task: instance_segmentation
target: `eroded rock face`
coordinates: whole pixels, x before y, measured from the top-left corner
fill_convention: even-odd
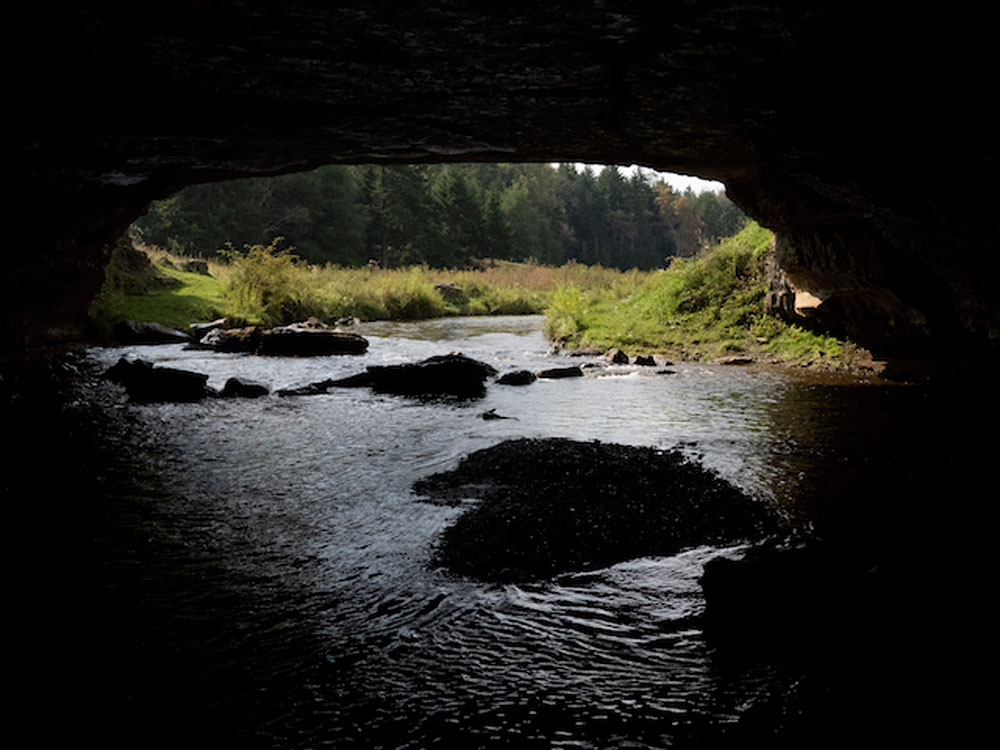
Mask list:
[[[128,6],[101,0],[58,12],[26,3],[13,12],[6,70],[13,71],[2,179],[9,216],[7,272],[20,279],[0,324],[5,344],[76,335],[99,283],[110,244],[149,203],[188,183],[308,168],[331,162],[450,160],[553,160],[631,163],[722,179],[734,201],[782,237],[776,252],[781,266],[816,285],[802,290],[820,299],[836,279],[841,317],[863,344],[912,349],[960,336],[965,347],[983,347],[1000,335],[1000,315],[992,285],[997,275],[997,103],[981,72],[992,70],[989,7],[897,9],[822,0],[805,10],[798,3],[509,3],[491,13],[475,13],[458,0],[405,5],[363,2],[324,4],[295,0],[273,7],[244,0]],[[902,335],[884,315],[917,322]]]

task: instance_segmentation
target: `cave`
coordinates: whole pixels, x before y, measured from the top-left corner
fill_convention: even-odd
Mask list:
[[[823,324],[883,353],[988,355],[995,350],[999,316],[992,281],[998,271],[995,218],[997,105],[982,76],[991,64],[986,9],[976,7],[950,10],[879,8],[860,3],[709,3],[513,3],[492,11],[475,11],[458,1],[413,4],[290,2],[277,11],[260,2],[234,1],[218,3],[183,2],[149,9],[102,2],[54,13],[30,4],[14,10],[7,54],[9,119],[3,182],[9,212],[7,277],[17,280],[0,325],[6,349],[79,337],[112,242],[148,204],[187,184],[300,170],[330,163],[449,161],[568,161],[632,163],[724,181],[730,198],[779,236],[777,255],[783,273],[773,303],[787,307],[797,290],[822,300]]]
[[[849,2],[593,2],[509,3],[487,12],[455,0],[421,3],[226,0],[141,4],[98,1],[55,11],[43,4],[20,4],[8,14],[6,160],[1,180],[9,219],[5,271],[11,296],[0,315],[0,350],[10,364],[28,353],[83,339],[89,304],[101,284],[112,246],[151,202],[190,184],[293,172],[330,164],[470,161],[631,163],[723,181],[730,199],[777,235],[774,306],[788,308],[799,291],[821,300],[822,324],[881,354],[987,363],[995,357],[1000,328],[996,213],[1000,112],[987,75],[993,66],[993,17],[985,4],[915,7]],[[221,707],[234,724],[284,711],[283,681],[258,689],[257,658],[294,667],[301,655],[280,648],[280,615],[268,621],[279,644],[247,640],[244,673],[188,671],[204,654],[166,647],[152,656],[115,638],[171,624],[171,594],[185,603],[193,581],[208,604],[182,623],[214,657],[229,658],[212,615],[232,626],[231,613],[248,613],[244,635],[261,625],[258,606],[298,576],[268,578],[268,587],[214,590],[222,566],[208,542],[229,532],[200,524],[195,491],[187,526],[151,541],[144,513],[160,520],[159,490],[135,513],[129,477],[102,439],[126,422],[144,461],[126,466],[154,488],[180,477],[198,490],[199,467],[170,472],[196,452],[169,454],[173,433],[156,418],[137,425],[120,401],[84,401],[61,390],[73,366],[43,362],[38,380],[3,373],[5,424],[16,439],[5,460],[4,499],[8,500],[7,583],[11,629],[5,727],[14,726],[29,747],[54,736],[58,747],[88,735],[108,746],[226,745],[213,735],[217,683],[247,685],[248,702]],[[866,391],[850,414],[864,415],[850,457],[876,484],[868,495],[839,463],[825,467],[844,484],[842,516],[867,546],[882,551],[879,531],[911,517],[926,534],[903,541],[909,551],[946,532],[944,549],[894,592],[910,606],[884,630],[884,644],[906,634],[898,681],[873,673],[886,696],[923,668],[924,647],[941,663],[934,688],[955,693],[956,715],[935,726],[895,700],[908,739],[971,740],[988,716],[996,619],[984,613],[993,585],[995,513],[982,501],[995,446],[987,439],[997,400],[903,401],[901,424],[921,449],[901,467],[870,460],[893,424],[878,421],[875,391]],[[803,389],[811,419],[783,430],[820,435],[829,413],[820,390]],[[174,676],[138,705],[121,673],[143,680],[146,672]],[[109,562],[94,551],[106,528],[125,528],[122,556]],[[100,666],[108,700],[96,702],[74,665]],[[117,603],[119,577],[134,579],[146,608]],[[330,422],[341,430],[330,443],[348,453],[362,421]],[[825,716],[843,729],[839,708],[855,704],[849,683]],[[871,612],[850,610],[852,633],[871,628]],[[309,684],[286,698],[299,706],[317,706]],[[195,551],[176,571],[160,552]],[[143,564],[151,560],[167,571],[148,587]],[[377,646],[394,659],[412,644],[380,641]],[[322,662],[332,684],[351,662]],[[939,478],[932,486],[908,470],[918,462]],[[102,440],[93,440],[81,416],[94,412]],[[933,496],[917,509],[899,487]],[[374,712],[382,707],[346,693],[343,701]],[[205,420],[206,445],[226,443]],[[235,491],[209,493],[221,504],[240,500]],[[266,562],[270,551],[251,538],[251,552]],[[443,608],[441,595],[429,589],[425,606]],[[185,709],[197,733],[174,724]],[[104,587],[80,587],[93,570]],[[888,722],[878,740],[899,739]],[[856,651],[858,664],[877,652]]]

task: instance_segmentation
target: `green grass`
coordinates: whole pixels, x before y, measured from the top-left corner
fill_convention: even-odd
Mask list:
[[[773,239],[772,233],[752,222],[739,234],[695,258],[675,259],[665,271],[620,271],[571,263],[558,267],[499,261],[487,263],[479,270],[448,270],[417,266],[390,270],[311,265],[274,246],[253,246],[210,265],[211,276],[182,272],[162,264],[169,259],[177,266],[182,259],[146,247],[157,274],[176,278],[178,286],[158,289],[149,276],[111,261],[106,285],[91,308],[97,329],[106,335],[115,322],[127,319],[156,321],[179,329],[223,315],[252,323],[284,324],[315,316],[328,321],[350,316],[366,320],[411,320],[455,315],[546,314],[546,334],[569,347],[620,348],[631,354],[658,352],[691,361],[744,353],[760,360],[833,369],[848,369],[863,352],[850,344],[794,326],[768,313],[763,304],[767,290],[763,265]],[[125,294],[138,288],[147,290],[142,294]]]
[[[183,331],[190,323],[210,320],[219,316],[225,307],[224,287],[220,280],[212,276],[186,272],[156,264],[152,274],[123,270],[113,258],[107,274],[107,281],[91,305],[91,317],[99,334],[105,337],[115,323],[125,320],[154,321]],[[160,285],[155,280],[157,276],[176,279],[178,284],[168,287]],[[128,286],[146,288],[144,293],[128,294],[121,289]],[[126,274],[130,275],[128,280],[121,278]]]
[[[828,367],[833,369],[848,368],[856,349],[847,343],[791,325],[768,313],[763,304],[767,292],[763,264],[773,239],[772,233],[751,222],[742,232],[695,258],[675,259],[668,269],[650,275],[634,293],[626,297],[606,292],[585,291],[571,285],[557,289],[547,313],[546,330],[549,336],[571,347],[618,348],[632,354],[658,352],[689,360],[714,359],[739,353],[774,362]]]
[[[181,285],[167,289],[157,288],[150,278],[136,278],[136,272],[112,260],[104,287],[91,308],[97,329],[107,332],[115,322],[127,319],[155,321],[179,328],[222,315],[252,323],[271,325],[286,324],[314,316],[329,321],[351,316],[364,320],[412,320],[457,315],[509,315],[542,313],[552,302],[553,295],[560,286],[577,285],[603,294],[616,289],[621,295],[639,287],[648,274],[572,264],[556,267],[501,261],[485,262],[480,270],[450,270],[416,266],[396,269],[360,268],[311,265],[274,245],[246,247],[243,252],[230,252],[226,262],[210,262],[211,277],[178,271],[163,265],[164,260],[178,266],[184,259],[153,248],[143,248],[152,259],[157,273],[179,279]],[[123,290],[145,289],[141,294],[126,294]]]

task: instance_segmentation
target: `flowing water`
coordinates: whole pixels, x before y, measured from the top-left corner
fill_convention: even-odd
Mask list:
[[[699,625],[704,604],[698,580],[707,559],[739,556],[744,548],[700,548],[525,585],[492,585],[458,578],[430,564],[436,538],[462,509],[426,503],[410,491],[414,480],[454,466],[463,455],[513,437],[556,437],[681,448],[778,512],[796,519],[846,462],[868,456],[870,423],[884,406],[910,397],[911,389],[826,385],[770,370],[678,363],[665,375],[656,368],[616,367],[592,371],[587,377],[515,387],[490,385],[485,399],[463,403],[427,402],[351,389],[304,397],[212,400],[193,404],[129,404],[118,394],[102,407],[108,423],[65,435],[54,450],[72,453],[88,442],[79,466],[44,463],[67,484],[74,509],[65,537],[79,536],[64,579],[70,593],[40,607],[38,639],[51,645],[49,682],[70,697],[51,711],[53,726],[18,727],[27,736],[98,737],[106,746],[309,747],[672,747],[721,736],[753,706],[795,681],[765,660],[733,670],[721,665]],[[205,373],[216,388],[235,375],[280,388],[356,373],[367,364],[405,362],[455,350],[498,367],[537,369],[566,363],[549,355],[537,316],[362,324],[371,349],[365,356],[299,359],[220,354],[165,346],[90,350],[89,359],[108,366],[122,355]],[[50,701],[51,687],[34,685],[19,693]],[[480,415],[489,408],[510,419],[485,422]]]

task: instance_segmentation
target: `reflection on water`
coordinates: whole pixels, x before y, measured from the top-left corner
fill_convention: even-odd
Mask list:
[[[780,372],[680,363],[671,376],[622,366],[573,380],[540,381],[526,388],[491,386],[485,399],[471,403],[421,402],[351,389],[320,396],[156,405],[126,405],[111,387],[72,396],[23,431],[25,439],[14,454],[23,470],[7,491],[19,509],[15,599],[26,603],[14,629],[34,650],[9,661],[21,684],[7,698],[24,716],[10,720],[14,732],[37,738],[93,736],[107,745],[250,747],[391,746],[642,747],[697,746],[699,737],[721,738],[752,706],[787,688],[789,678],[765,660],[721,670],[698,624],[703,603],[697,579],[706,560],[742,550],[699,548],[665,559],[642,559],[530,586],[494,586],[455,578],[428,565],[437,536],[460,510],[420,502],[409,489],[417,478],[454,466],[461,456],[511,437],[565,437],[642,445],[681,446],[736,484],[802,520],[840,531],[877,516],[882,534],[898,503],[875,511],[858,494],[854,466],[865,464],[912,406],[913,389],[826,387],[801,383]],[[456,350],[504,369],[552,366],[537,317],[364,324],[371,346],[366,357],[274,359],[149,347],[94,351],[89,356],[106,366],[124,354],[207,373],[217,388],[233,374],[279,388],[355,373],[367,364],[401,362]],[[900,469],[890,464],[877,493],[890,493]],[[871,552],[875,532],[844,537]],[[478,416],[489,408],[513,419],[486,422]]]

